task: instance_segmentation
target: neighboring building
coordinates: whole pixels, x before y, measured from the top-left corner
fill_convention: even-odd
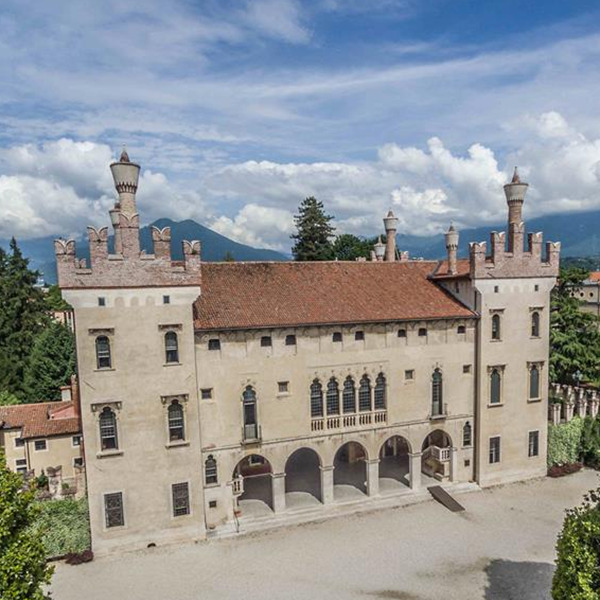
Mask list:
[[[397,220],[391,212],[384,220],[388,243],[375,245],[375,261],[303,263],[202,263],[199,242],[183,242],[183,261],[171,261],[169,229],[153,228],[154,254],[141,252],[136,201],[139,168],[124,154],[111,167],[119,198],[110,213],[115,235],[114,253],[108,253],[108,229],[89,228],[91,264],[77,258],[74,241],[56,241],[59,283],[74,312],[93,547],[97,554],[206,537],[206,530],[225,531],[241,515],[315,509],[341,500],[363,502],[380,495],[413,494],[431,482],[476,482],[482,486],[544,476],[548,406],[549,295],[558,274],[560,244],[548,243],[542,256],[542,234],[529,234],[526,249],[521,211],[527,186],[516,177],[504,187],[509,208],[508,235],[493,232],[489,256],[485,243],[471,244],[469,260],[457,260],[458,234],[452,227],[446,235],[448,258],[443,261],[412,261],[394,248]]]
[[[82,447],[82,434],[77,411],[76,401],[71,399],[71,387],[61,388],[64,400],[57,402],[44,402],[6,406],[0,406],[0,447],[4,448],[8,467],[17,472],[37,476],[52,470],[59,470],[63,482],[72,485],[81,477],[84,467]]]
[[[571,292],[571,296],[575,297],[581,301],[581,310],[595,315],[600,318],[600,272],[591,272],[586,280],[583,281],[580,286],[574,287]]]

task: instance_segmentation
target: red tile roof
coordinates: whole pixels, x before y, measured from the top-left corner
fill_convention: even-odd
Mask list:
[[[232,329],[372,322],[383,322],[457,317],[468,318],[475,314],[429,279],[438,262],[428,261],[405,262],[312,262],[202,263],[202,292],[195,304],[195,326],[197,330]]]
[[[596,271],[598,272],[592,272],[589,274],[588,281],[596,283],[600,283],[600,271]]]
[[[0,428],[11,429],[17,428],[22,429],[21,435],[23,439],[48,437],[62,435],[79,434],[80,429],[78,420],[75,416],[73,402],[43,402],[0,407]]]
[[[461,277],[461,278],[469,276],[470,272],[470,263],[469,259],[457,259],[457,273],[453,275],[448,273],[448,261],[446,260],[439,261],[439,262],[432,275],[435,278],[448,278]]]

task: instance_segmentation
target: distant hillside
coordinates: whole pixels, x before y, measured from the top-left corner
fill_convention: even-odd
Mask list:
[[[182,253],[181,243],[184,239],[191,240],[200,240],[202,244],[202,255],[204,261],[222,261],[228,253],[237,261],[279,261],[290,260],[284,254],[271,250],[254,248],[234,241],[210,229],[191,220],[176,222],[166,219],[160,219],[151,224],[160,228],[170,226],[172,233],[172,250],[174,259],[182,259]],[[31,266],[43,273],[45,281],[50,284],[56,283],[56,265],[55,267],[53,241],[56,236],[50,236],[42,238],[27,240],[18,240],[19,246],[31,262]],[[140,229],[141,247],[148,252],[152,252],[151,234],[150,225]],[[89,248],[86,237],[77,241],[77,254],[81,257],[89,258]],[[8,240],[0,240],[0,246],[8,247]],[[112,246],[112,235],[108,244]]]
[[[583,257],[600,255],[600,210],[582,213],[550,215],[533,219],[526,222],[527,232],[543,231],[545,240],[562,241],[562,257]],[[192,240],[199,239],[202,243],[202,254],[205,261],[222,261],[228,252],[238,261],[273,261],[290,260],[288,256],[272,250],[258,249],[235,242],[191,220],[176,222],[166,219],[161,219],[152,224],[161,228],[169,225],[172,230],[172,246],[175,259],[181,258],[181,241],[185,239]],[[54,283],[56,279],[53,245],[53,237],[18,241],[25,255],[31,259],[32,266],[40,270],[48,283]],[[432,236],[418,236],[399,234],[396,239],[400,250],[408,250],[411,256],[432,259],[443,257],[445,253],[444,235],[440,234]],[[460,256],[467,256],[469,243],[473,241],[489,241],[489,232],[494,229],[506,230],[506,223],[496,225],[469,229],[460,231]],[[141,229],[142,247],[150,252],[152,248],[150,226]],[[78,242],[78,256],[89,257],[87,240]],[[0,246],[6,246],[9,242],[0,239]]]

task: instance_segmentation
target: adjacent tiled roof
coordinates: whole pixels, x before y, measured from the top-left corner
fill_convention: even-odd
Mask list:
[[[596,271],[598,272],[592,272],[589,274],[588,281],[595,283],[600,283],[600,271]]]
[[[310,262],[202,263],[201,295],[195,304],[195,326],[197,330],[251,328],[371,322],[381,322],[475,316],[471,311],[428,278],[438,263],[427,261],[405,262]]]
[[[73,402],[42,402],[40,403],[26,404],[0,407],[0,428],[10,429],[17,428],[22,429],[21,435],[23,439],[47,437],[61,435],[80,434],[79,422],[75,416]]]
[[[469,259],[457,259],[457,273],[453,275],[448,273],[448,261],[446,260],[439,261],[434,271],[432,276],[435,278],[442,278],[467,277],[470,273],[470,263]]]

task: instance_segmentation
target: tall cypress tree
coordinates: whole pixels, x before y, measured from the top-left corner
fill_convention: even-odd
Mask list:
[[[0,378],[3,389],[15,394],[22,400],[25,396],[24,375],[35,337],[47,322],[43,292],[35,286],[39,273],[29,270],[28,261],[22,254],[14,237],[10,244],[9,252],[0,251]]]
[[[73,335],[67,326],[52,320],[36,338],[32,350],[25,372],[25,385],[28,402],[60,400],[60,386],[68,385],[71,376],[75,371],[75,355]]]
[[[292,251],[296,261],[319,261],[330,260],[334,258],[333,246],[331,240],[335,229],[330,223],[334,217],[325,214],[323,204],[314,197],[308,197],[301,203],[298,214],[294,216],[297,232],[290,237],[295,240]]]

